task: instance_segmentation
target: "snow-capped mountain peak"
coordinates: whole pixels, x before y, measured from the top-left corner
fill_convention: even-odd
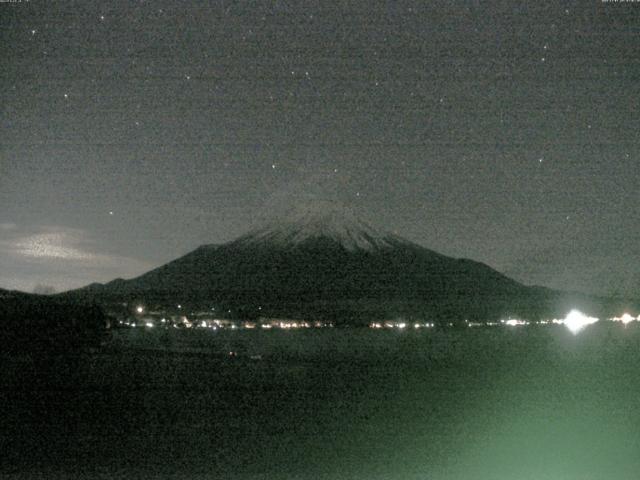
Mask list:
[[[360,250],[373,250],[390,247],[397,245],[400,239],[391,234],[375,228],[360,218],[349,208],[339,203],[326,201],[298,205],[290,209],[285,216],[268,222],[263,226],[249,233],[240,239],[243,243],[273,243],[284,246],[300,244],[308,240],[319,238],[328,238],[340,244],[349,251]]]

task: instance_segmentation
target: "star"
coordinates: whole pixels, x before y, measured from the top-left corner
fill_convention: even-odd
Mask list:
[[[31,34],[32,36],[36,34],[37,32],[37,30],[36,29],[32,29],[31,32]]]
[[[271,167],[273,168],[271,169],[276,169],[276,165],[274,164],[273,163]]]
[[[69,97],[69,96],[66,92],[64,95],[65,100],[66,99],[70,98]]]
[[[109,211],[109,215],[113,216],[114,214],[114,212],[113,211]]]
[[[105,16],[104,15],[100,15],[100,17],[99,17],[101,21],[104,21],[105,20]]]

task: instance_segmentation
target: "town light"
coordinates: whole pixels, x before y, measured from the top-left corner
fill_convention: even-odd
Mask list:
[[[528,323],[527,322],[522,320],[516,319],[509,319],[503,322],[504,323],[509,326],[514,326],[525,325]]]
[[[626,325],[631,322],[637,320],[629,314],[628,313],[624,313],[621,317],[615,317],[611,319],[614,321],[620,322]]]
[[[588,325],[592,324],[598,321],[598,318],[589,317],[585,315],[581,312],[577,310],[572,310],[566,317],[563,322],[566,327],[574,334],[576,334]]]

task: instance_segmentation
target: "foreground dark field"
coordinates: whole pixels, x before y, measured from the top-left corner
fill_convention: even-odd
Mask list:
[[[640,409],[640,327],[599,323],[574,336],[561,326],[399,332],[360,330],[259,331],[210,332],[133,330],[119,333],[105,350],[72,358],[1,357],[0,477],[5,478],[64,478],[413,479],[635,479],[640,468]]]

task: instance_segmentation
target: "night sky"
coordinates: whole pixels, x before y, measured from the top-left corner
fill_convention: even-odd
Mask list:
[[[0,73],[0,287],[32,291],[49,285],[58,291],[114,278],[135,276],[204,244],[228,241],[250,229],[264,213],[309,195],[343,201],[373,223],[441,253],[479,260],[521,281],[566,289],[611,294],[640,293],[639,129],[640,125],[640,3],[535,1],[403,2],[344,1],[204,2],[162,1],[24,1],[0,3],[1,40]]]

